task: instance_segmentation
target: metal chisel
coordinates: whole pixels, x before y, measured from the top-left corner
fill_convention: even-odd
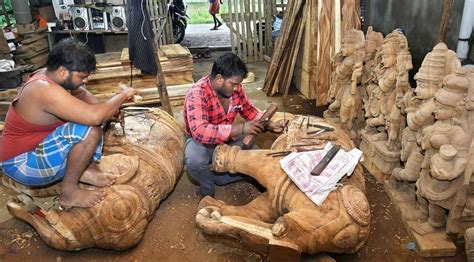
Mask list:
[[[313,170],[312,169],[311,175],[315,176],[319,176],[327,166],[330,162],[335,156],[340,149],[342,147],[339,145],[334,145],[326,154],[316,166]]]

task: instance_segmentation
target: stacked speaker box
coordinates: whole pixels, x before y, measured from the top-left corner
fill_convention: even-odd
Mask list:
[[[111,20],[111,26],[113,31],[122,31],[127,30],[126,25],[126,19],[125,8],[122,6],[114,6],[112,7]]]
[[[75,30],[90,30],[88,12],[87,8],[83,7],[73,7],[70,9],[72,18],[73,26]]]

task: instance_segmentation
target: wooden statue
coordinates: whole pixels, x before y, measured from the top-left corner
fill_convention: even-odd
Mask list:
[[[334,81],[331,85],[331,89],[328,94],[333,101],[324,113],[324,117],[334,122],[339,122],[343,130],[347,132],[353,140],[356,136],[356,132],[353,128],[353,122],[361,109],[362,101],[360,93],[360,88],[358,88],[362,74],[362,68],[364,56],[365,39],[362,31],[353,29],[346,33],[342,41],[341,53],[343,60],[336,66]]]
[[[411,55],[407,49],[401,49],[397,57],[397,77],[395,89],[392,93],[389,99],[388,107],[391,109],[386,120],[386,127],[388,135],[388,140],[386,145],[389,150],[401,150],[401,133],[405,127],[404,107],[403,100],[405,94],[412,91],[409,81],[409,76],[408,72],[413,68]]]
[[[377,65],[381,62],[380,50],[383,43],[383,35],[379,32],[373,31],[372,26],[369,26],[367,30],[365,44],[365,55],[363,68],[363,72],[361,82],[365,90],[363,94],[364,101],[368,99],[367,93],[369,92],[369,84],[373,82],[375,75],[372,74]],[[369,110],[365,110],[366,112]]]
[[[458,71],[454,74],[451,74],[446,77],[442,88],[437,91],[434,97],[435,108],[434,115],[436,122],[432,125],[425,128],[422,131],[423,136],[421,145],[425,152],[422,164],[420,177],[417,182],[417,192],[419,203],[423,213],[428,214],[428,220],[430,225],[437,228],[445,226],[446,220],[446,215],[453,205],[455,196],[464,181],[464,174],[469,158],[469,151],[472,138],[472,130],[467,129],[467,112],[464,100],[471,85],[466,72]]]
[[[384,175],[378,179],[383,179],[391,173],[393,169],[400,165],[401,134],[405,124],[402,108],[402,102],[405,93],[412,90],[408,82],[408,71],[412,69],[411,55],[408,50],[408,45],[406,37],[399,30],[395,30],[386,36],[382,45],[380,53],[381,61],[379,65],[375,66],[368,83],[368,98],[364,107],[366,111],[366,126],[361,132],[361,140],[360,148],[367,157],[366,167],[373,173],[379,173]]]
[[[403,132],[404,135],[410,137],[402,140],[416,142],[415,145],[403,145],[401,147],[412,148],[411,152],[407,158],[405,164],[405,168],[395,168],[392,173],[393,179],[400,181],[416,182],[419,177],[421,169],[421,160],[423,157],[420,152],[421,148],[421,138],[423,128],[433,124],[434,120],[432,113],[435,107],[434,99],[434,95],[441,85],[443,78],[455,70],[460,67],[460,63],[456,56],[455,52],[448,50],[447,46],[443,43],[439,43],[434,48],[432,52],[428,53],[423,61],[419,71],[414,77],[417,82],[417,86],[415,90],[415,95],[409,91],[405,95],[404,104],[408,126],[404,129],[410,129]]]
[[[173,189],[182,170],[184,154],[184,131],[175,119],[162,110],[156,109],[132,108],[125,111],[125,126],[123,130],[118,125],[111,128],[105,135],[104,155],[98,167],[103,171],[118,175],[115,185],[106,188],[107,195],[105,199],[95,206],[88,208],[74,208],[64,211],[53,208],[48,210],[35,206],[26,195],[21,195],[15,200],[9,201],[7,205],[8,209],[13,216],[28,223],[33,226],[46,244],[56,249],[72,251],[93,247],[108,249],[123,250],[133,247],[140,241],[149,222],[152,218],[158,205]],[[22,192],[29,192],[23,188]]]
[[[402,161],[407,159],[404,169],[395,169],[391,178],[385,185],[386,191],[401,214],[404,224],[417,243],[422,256],[450,256],[455,254],[457,248],[447,234],[460,237],[464,234],[465,230],[474,226],[474,185],[471,181],[474,168],[473,117],[473,108],[470,103],[474,89],[474,75],[463,69],[459,68],[453,73],[445,77],[440,88],[433,94],[435,83],[426,81],[425,79],[437,80],[442,71],[453,70],[447,66],[448,60],[446,54],[451,58],[451,53],[445,53],[439,52],[437,57],[433,60],[433,53],[429,54],[423,63],[424,69],[417,74],[417,97],[429,98],[430,105],[421,104],[417,110],[409,111],[414,119],[416,126],[423,126],[422,130],[412,131],[410,121],[407,128],[403,129],[402,140]],[[426,61],[436,62],[438,66],[432,66],[432,70],[439,73],[429,78],[426,69]],[[406,99],[405,104],[413,107],[413,99]],[[466,241],[471,241],[472,234],[468,234]],[[429,114],[425,111],[429,107],[433,114]],[[404,182],[396,182],[400,177]],[[436,47],[445,48],[444,44]],[[456,61],[454,65],[460,63]]]
[[[327,125],[321,118],[297,116],[290,122],[288,133],[279,136],[272,146],[272,150],[241,150],[237,147],[219,146],[213,157],[213,168],[220,172],[242,173],[251,176],[268,190],[244,206],[230,206],[221,201],[208,197],[202,199],[199,205],[199,211],[196,217],[196,224],[207,234],[220,238],[224,237],[236,241],[257,252],[266,253],[272,258],[272,253],[279,253],[278,259],[282,259],[281,255],[285,254],[288,258],[289,254],[298,255],[302,253],[314,254],[320,252],[345,253],[354,253],[362,247],[368,235],[370,222],[370,206],[364,194],[365,189],[364,184],[363,172],[361,165],[357,166],[352,176],[344,178],[341,182],[343,186],[332,192],[320,207],[313,203],[288,177],[279,164],[280,157],[274,157],[268,154],[283,150],[296,150],[298,144],[307,149],[321,146],[330,139],[335,144],[339,144],[346,150],[353,148],[354,144],[342,130],[338,128],[334,131],[328,131],[319,135],[312,136],[307,133],[311,130],[317,130],[307,124],[306,120],[313,124]]]

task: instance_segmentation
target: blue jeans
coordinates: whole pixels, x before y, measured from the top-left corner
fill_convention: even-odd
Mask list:
[[[199,194],[202,196],[213,195],[215,190],[215,185],[222,186],[231,183],[243,180],[246,176],[242,174],[232,174],[228,172],[218,173],[210,170],[210,165],[212,162],[212,155],[217,145],[207,145],[195,142],[191,137],[186,137],[185,161],[189,175],[198,183],[200,187]],[[225,143],[231,146],[236,146],[243,147],[242,137],[239,139]],[[259,149],[255,145],[253,149]]]

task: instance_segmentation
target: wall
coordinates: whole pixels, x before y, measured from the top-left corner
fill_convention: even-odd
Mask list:
[[[443,0],[366,0],[366,9],[364,33],[368,25],[372,25],[375,31],[381,32],[384,36],[389,33],[395,28],[399,27],[405,30],[413,60],[414,70],[411,70],[411,76],[418,70],[424,57],[434,46],[439,27],[440,21],[442,16]],[[458,37],[464,3],[464,0],[453,0],[447,28],[445,41],[449,49],[456,51]]]

